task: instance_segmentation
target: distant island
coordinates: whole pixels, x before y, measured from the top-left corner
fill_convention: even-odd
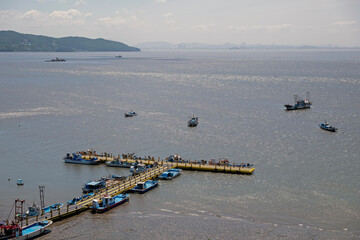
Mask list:
[[[38,35],[26,34],[19,33],[14,31],[0,31],[0,52],[67,52],[90,51],[140,51],[139,48],[129,46],[123,43],[114,41],[107,40],[100,38],[96,39],[92,39],[81,37],[70,37],[56,38]]]
[[[273,44],[269,45],[259,44],[248,44],[244,42],[240,44],[227,43],[221,44],[217,44],[195,43],[197,42],[191,43],[183,43],[175,44],[167,42],[146,42],[140,43],[135,45],[135,46],[144,50],[240,50],[244,49],[267,50],[276,50],[307,49],[359,49],[359,47],[341,47],[329,45],[325,46],[303,45],[279,45]]]

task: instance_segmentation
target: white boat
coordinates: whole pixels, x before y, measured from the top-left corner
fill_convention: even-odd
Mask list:
[[[32,239],[37,237],[48,232],[50,230],[46,229],[52,224],[52,220],[46,220],[38,222],[22,228],[17,224],[3,225],[0,226],[1,231],[0,236],[1,239],[10,239],[23,240]],[[3,228],[4,230],[4,235],[3,232]]]
[[[17,181],[17,185],[24,185],[24,183],[22,179],[18,179]]]

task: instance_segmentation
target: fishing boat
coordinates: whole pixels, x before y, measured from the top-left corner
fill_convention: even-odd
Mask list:
[[[56,57],[56,58],[44,61],[47,62],[65,62],[66,60],[65,59]]]
[[[301,98],[297,95],[294,95],[295,104],[293,105],[288,104],[284,105],[286,108],[286,110],[298,110],[310,108],[310,106],[313,104],[310,101],[310,94],[308,91],[306,94],[306,98],[305,100]]]
[[[84,193],[88,193],[95,192],[106,187],[106,182],[105,180],[102,180],[98,181],[92,181],[85,183],[83,187],[82,186],[82,190]]]
[[[319,125],[321,129],[328,131],[335,132],[338,130],[338,129],[330,125],[325,121],[326,122],[324,122]]]
[[[158,186],[158,181],[150,180],[149,180],[145,182],[139,182],[139,183],[135,185],[135,187],[129,190],[130,192],[142,194]]]
[[[102,213],[107,211],[128,201],[129,201],[130,194],[120,194],[113,197],[110,196],[106,194],[102,196],[101,201],[101,203],[98,199],[94,199],[92,205],[92,212],[97,213]]]
[[[0,239],[12,239],[21,240],[32,239],[37,237],[48,232],[49,232],[48,227],[52,224],[52,220],[45,220],[43,221],[37,222],[25,227],[21,228],[18,224],[12,223],[13,224],[8,224],[0,225]]]
[[[169,169],[169,170],[163,173],[159,176],[159,179],[166,180],[171,180],[176,177],[180,175],[182,172],[182,170],[180,169]]]
[[[118,159],[116,159],[112,161],[108,161],[104,164],[106,164],[106,166],[111,167],[117,167],[130,168],[131,166],[135,166],[135,163],[131,163],[126,161],[122,161]]]
[[[126,118],[127,117],[132,117],[138,115],[133,111],[129,111],[131,112],[128,112],[124,114]]]
[[[130,167],[130,172],[134,174],[132,175],[136,175],[146,171],[147,170],[148,170],[147,166],[144,164],[140,164],[142,163],[135,165]]]
[[[193,115],[192,118],[191,116],[189,121],[188,119],[188,127],[196,127],[198,124],[198,117],[197,117]]]
[[[81,154],[72,153],[74,154],[67,153],[65,157],[63,158],[65,161],[65,163],[81,164],[90,165],[98,165],[99,163],[98,158],[96,157],[92,157],[89,159],[84,159]]]
[[[39,208],[35,202],[34,201],[33,206],[28,207],[28,212],[27,210],[25,214],[23,214],[23,218],[37,216],[40,214],[40,206]]]
[[[62,203],[57,203],[53,204],[42,209],[43,213],[46,213],[60,209],[63,205]]]
[[[22,179],[18,179],[17,181],[17,185],[24,185],[24,183]]]

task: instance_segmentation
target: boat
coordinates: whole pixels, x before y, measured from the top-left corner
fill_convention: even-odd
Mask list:
[[[26,213],[22,216],[23,218],[37,216],[40,214],[40,206],[39,208],[35,202],[34,201],[33,206],[28,207],[28,211],[26,211]]]
[[[0,225],[0,239],[14,239],[19,240],[32,239],[44,234],[48,233],[49,231],[47,228],[52,224],[52,220],[42,220],[44,221],[37,222],[25,227],[21,228],[18,224],[12,223],[13,224],[8,224]]]
[[[158,181],[150,180],[149,180],[145,182],[139,182],[139,183],[135,185],[135,187],[129,190],[130,192],[142,194],[145,193],[158,186]]]
[[[134,111],[130,111],[124,114],[126,118],[127,117],[132,117],[137,115]]]
[[[298,110],[310,108],[310,106],[313,104],[310,101],[310,95],[308,91],[306,94],[306,98],[305,100],[301,98],[297,95],[294,95],[295,104],[293,105],[288,104],[284,105],[286,108],[286,110]]]
[[[130,172],[134,174],[133,175],[139,174],[146,171],[147,170],[148,170],[147,166],[145,164],[141,164],[141,163],[130,167]]]
[[[198,124],[198,117],[197,117],[193,115],[192,118],[191,116],[189,121],[188,119],[188,126],[191,127],[196,127]]]
[[[113,197],[110,196],[106,194],[102,196],[101,201],[101,203],[98,199],[94,199],[92,203],[92,212],[97,213],[102,213],[107,211],[128,201],[129,201],[130,194],[119,194]]]
[[[106,164],[106,166],[111,167],[117,167],[130,168],[131,166],[135,166],[135,163],[131,163],[126,161],[122,161],[118,159],[116,159],[112,161],[108,161],[104,164]]]
[[[92,157],[89,159],[84,159],[81,154],[72,153],[74,154],[67,153],[65,157],[63,158],[65,161],[65,163],[81,164],[90,165],[98,165],[99,163],[98,158],[96,157]]]
[[[65,59],[56,57],[56,58],[44,61],[47,62],[65,62],[66,60]]]
[[[162,173],[159,177],[159,179],[166,180],[171,180],[176,177],[180,175],[182,172],[182,170],[180,169],[170,169],[167,171]]]
[[[60,209],[63,205],[62,203],[56,203],[54,204],[53,204],[42,209],[42,212],[45,213],[46,213]]]
[[[330,125],[325,121],[326,122],[322,123],[319,125],[321,129],[328,131],[335,132],[338,130],[338,129]]]
[[[122,58],[122,56],[121,55],[117,55],[114,57],[118,58]]]
[[[22,179],[18,179],[17,181],[17,185],[24,185],[24,183]]]
[[[82,190],[84,193],[88,193],[95,192],[102,189],[106,187],[106,182],[105,180],[101,180],[99,181],[92,181],[85,183],[83,187],[82,186]]]

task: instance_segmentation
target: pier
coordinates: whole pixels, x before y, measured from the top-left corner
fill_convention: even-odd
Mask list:
[[[157,159],[157,160],[153,157],[147,157],[140,159],[134,159],[125,155],[122,156],[126,158],[120,158],[119,154],[116,158],[115,155],[106,153],[98,155],[93,151],[87,151],[79,153],[83,155],[83,159],[90,159],[97,156],[99,162],[103,163],[107,161],[113,161],[117,159],[125,162],[132,163],[142,163],[148,165],[157,164],[162,165],[166,164],[172,166],[170,167],[179,168],[185,170],[202,171],[213,172],[217,172],[237,174],[252,174],[255,170],[255,168],[251,166],[245,164],[241,166],[236,166],[229,164],[214,164],[210,162],[209,163],[201,161],[196,161],[194,162],[182,160],[178,161],[169,161]]]
[[[96,199],[100,200],[101,196],[105,194],[113,196],[126,192],[135,186],[137,183],[155,178],[172,167],[171,165],[157,165],[159,166],[150,169],[145,172],[139,174],[135,176],[131,176],[124,181],[115,182],[111,185],[102,190],[98,191],[93,195],[81,200],[73,205],[68,205],[65,203],[63,207],[38,216],[23,218],[22,222],[25,223],[25,226],[29,225],[36,222],[48,219],[54,222],[62,220],[73,216],[90,209],[93,200]]]

